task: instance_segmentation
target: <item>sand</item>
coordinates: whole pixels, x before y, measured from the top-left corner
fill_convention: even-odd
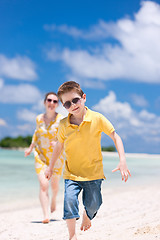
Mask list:
[[[160,189],[156,183],[153,183],[149,186],[145,186],[141,185],[137,186],[129,186],[125,183],[118,187],[114,187],[109,189],[103,188],[103,204],[94,220],[92,220],[92,226],[89,230],[84,232],[80,231],[81,218],[78,220],[76,228],[78,240],[133,240],[160,240]],[[68,234],[66,224],[64,220],[62,220],[63,208],[63,194],[59,193],[57,206],[57,210],[52,214],[50,224],[42,224],[42,212],[39,203],[38,197],[35,199],[28,199],[19,202],[10,204],[7,210],[7,204],[2,208],[0,204],[1,209],[0,218],[0,239],[3,240],[68,240]],[[83,208],[81,201],[80,202],[80,211],[82,215]]]

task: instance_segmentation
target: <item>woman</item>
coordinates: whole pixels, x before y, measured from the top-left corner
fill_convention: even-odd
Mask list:
[[[56,143],[57,139],[57,134],[59,122],[63,117],[62,115],[56,112],[56,108],[58,105],[58,98],[55,92],[50,92],[45,95],[44,103],[45,107],[45,113],[38,115],[36,119],[36,129],[32,139],[32,142],[29,148],[25,152],[25,156],[28,156],[32,151],[35,146],[34,156],[35,154],[35,167],[38,178],[40,185],[40,196],[39,194],[41,205],[43,210],[44,218],[43,223],[49,223],[49,197],[48,193],[49,187],[49,181],[45,177],[44,173],[46,168],[49,164],[52,155],[53,149]],[[59,158],[55,167],[53,173],[51,180],[52,195],[51,206],[51,212],[55,211],[56,207],[56,197],[58,192],[59,182],[63,167],[64,159],[64,154],[62,153]]]

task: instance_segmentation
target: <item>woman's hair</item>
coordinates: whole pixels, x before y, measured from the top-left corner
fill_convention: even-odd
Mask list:
[[[44,102],[46,102],[48,95],[55,95],[58,99],[58,95],[54,92],[49,92],[45,94]]]
[[[62,99],[61,96],[66,93],[74,90],[74,91],[80,95],[82,97],[84,93],[81,88],[79,84],[76,82],[72,81],[69,81],[65,82],[59,87],[57,95],[58,95],[58,97],[62,103]]]

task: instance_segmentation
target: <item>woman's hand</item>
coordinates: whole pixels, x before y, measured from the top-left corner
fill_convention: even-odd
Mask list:
[[[55,146],[57,142],[55,141],[51,141],[50,144],[52,147],[56,147]]]
[[[31,148],[27,148],[24,153],[25,153],[25,157],[29,156],[32,151],[32,149]]]
[[[51,167],[48,167],[45,172],[45,176],[49,181],[51,177],[52,176],[53,172],[50,168]]]

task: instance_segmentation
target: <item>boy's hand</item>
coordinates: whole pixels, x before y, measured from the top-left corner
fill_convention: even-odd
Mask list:
[[[48,167],[45,172],[45,176],[49,181],[51,177],[53,172],[52,171],[50,168],[51,167]]]
[[[125,183],[128,179],[128,175],[131,176],[131,174],[128,168],[127,167],[126,163],[122,163],[120,162],[117,167],[118,168],[113,169],[112,172],[115,172],[119,170],[121,172],[122,180],[122,181],[125,180]]]

